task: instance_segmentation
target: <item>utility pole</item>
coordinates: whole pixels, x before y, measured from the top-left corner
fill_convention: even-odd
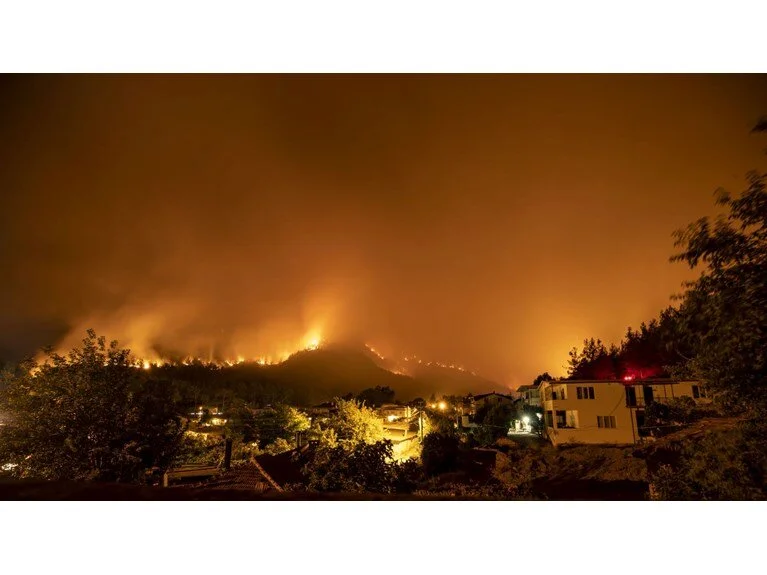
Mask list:
[[[224,468],[227,472],[231,468],[232,449],[232,443],[233,445],[232,439],[226,439],[225,444]]]
[[[419,434],[420,439],[422,442],[424,438],[423,429],[423,409],[419,408],[418,418]]]

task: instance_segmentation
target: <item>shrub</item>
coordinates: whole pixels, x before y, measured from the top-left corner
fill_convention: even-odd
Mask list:
[[[696,405],[693,399],[687,396],[682,396],[682,397],[670,399],[668,403],[668,410],[669,418],[672,423],[685,424],[692,423],[696,418]]]
[[[670,500],[767,500],[767,487],[765,483],[767,463],[766,435],[762,425],[747,423],[740,427],[732,430],[709,433],[699,440],[689,439],[678,448],[676,460],[662,465],[650,475],[651,490],[653,499]]]
[[[224,453],[224,440],[222,436],[218,435],[211,435],[191,432],[187,432],[184,436],[179,450],[174,459],[174,465],[192,464],[211,465],[218,465],[223,461]]]
[[[361,442],[369,444],[374,444],[384,439],[384,432],[383,423],[374,410],[363,405],[353,400],[348,401],[341,399],[335,399],[337,411],[329,420],[328,427],[334,430],[338,441],[352,447]]]
[[[277,455],[291,450],[295,448],[295,443],[288,441],[283,438],[277,438],[275,441],[267,446],[264,451],[271,455]]]
[[[0,461],[16,465],[14,471],[17,476],[61,480],[91,480],[137,482],[151,481],[154,473],[168,469],[183,440],[184,425],[176,410],[173,386],[166,381],[148,379],[136,366],[128,350],[120,348],[116,341],[109,343],[90,329],[80,348],[73,349],[66,357],[49,351],[45,363],[27,362],[15,373],[4,375],[0,384],[0,410],[9,415],[9,422],[0,434]]]
[[[310,426],[309,418],[298,410],[290,406],[280,405],[258,412],[251,418],[258,440],[259,446],[263,449],[281,439],[287,441],[293,441],[296,433],[308,430]]]
[[[360,493],[371,492],[388,494],[412,489],[419,476],[418,466],[413,460],[400,464],[392,460],[392,446],[390,441],[382,441],[371,444],[360,442],[353,446],[319,447],[302,470],[307,479],[307,486],[310,490]]]
[[[430,433],[424,437],[422,448],[421,458],[425,473],[430,476],[451,471],[457,468],[459,456],[459,444],[458,439],[454,434],[434,433]]]

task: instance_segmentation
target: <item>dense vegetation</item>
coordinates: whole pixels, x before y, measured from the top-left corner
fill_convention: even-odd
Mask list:
[[[705,498],[718,499],[763,499],[767,497],[767,397],[767,238],[767,174],[754,171],[749,174],[747,188],[735,198],[721,189],[717,194],[717,204],[727,211],[714,222],[705,217],[676,233],[676,245],[680,250],[672,259],[702,270],[700,277],[685,286],[678,314],[676,338],[691,351],[683,367],[684,372],[705,382],[719,404],[730,413],[740,415],[744,421],[735,431],[727,435],[709,436],[699,442],[685,446],[675,464],[662,467],[655,476],[654,484],[658,497],[673,499]],[[767,131],[767,124],[760,122],[755,131]]]
[[[393,389],[412,389],[417,385],[410,378],[392,373],[380,368],[368,357],[358,350],[350,349],[329,348],[306,352],[299,352],[281,364],[263,366],[253,362],[231,365],[216,365],[197,361],[186,364],[179,362],[151,368],[151,372],[176,383],[180,402],[189,407],[208,404],[220,405],[225,411],[230,401],[241,400],[256,408],[279,404],[289,404],[297,406],[308,406],[324,401],[329,397],[370,392],[377,390],[381,392],[360,399],[372,399],[374,404],[393,395]]]
[[[599,339],[590,338],[585,340],[581,350],[574,348],[569,352],[568,371],[568,379],[588,379],[601,380],[631,378],[640,379],[671,376],[675,370],[684,365],[692,350],[678,338],[681,320],[679,310],[670,307],[661,311],[658,318],[642,324],[636,330],[629,327],[624,337],[618,345],[607,346]]]
[[[73,350],[66,357],[50,352],[46,363],[38,365],[33,362],[23,364],[15,374],[4,373],[0,403],[10,419],[0,434],[0,461],[13,467],[17,476],[53,479],[83,479],[139,482],[147,480],[153,471],[161,472],[170,465],[181,443],[184,427],[175,407],[172,386],[166,381],[144,377],[132,367],[129,352],[118,347],[116,342],[108,343],[91,331],[81,347]]]

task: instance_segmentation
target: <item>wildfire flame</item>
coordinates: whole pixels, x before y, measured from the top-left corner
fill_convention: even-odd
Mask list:
[[[445,363],[437,361],[425,361],[413,354],[414,355],[404,355],[398,360],[410,365],[415,364],[431,367],[439,367],[445,369],[456,370],[462,372],[467,372],[476,376],[476,372],[467,370],[463,365],[457,365],[454,363]],[[367,343],[365,346],[367,350],[382,360],[386,359],[382,354],[377,351],[375,347]],[[397,369],[393,373],[406,374],[406,370]]]
[[[235,358],[227,358],[220,360],[205,359],[198,357],[189,356],[179,363],[183,365],[188,366],[195,363],[223,367],[223,366],[230,367],[246,363],[254,363],[261,366],[277,365],[285,361],[297,353],[304,351],[314,351],[319,349],[324,346],[325,342],[319,332],[315,330],[306,335],[303,339],[303,345],[291,351],[285,350],[277,354],[273,355],[256,356],[249,360],[240,354]],[[135,365],[140,368],[147,370],[154,368],[174,363],[165,359],[139,359]]]
[[[304,351],[314,351],[322,348],[327,343],[320,329],[313,328],[293,345],[286,345],[285,339],[280,347],[275,346],[271,349],[282,349],[278,352],[252,356],[239,353],[232,357],[214,358],[212,353],[206,358],[194,355],[188,355],[183,360],[161,357],[156,353],[141,354],[140,347],[132,365],[138,369],[149,370],[167,365],[182,365],[187,366],[195,364],[200,365],[223,367],[230,367],[243,364],[255,364],[259,366],[270,366],[282,363],[297,353]],[[407,375],[409,370],[405,366],[414,364],[468,372],[463,366],[435,361],[425,361],[415,355],[404,355],[395,361],[392,371],[398,374]],[[387,361],[387,357],[371,344],[365,344],[366,350],[382,361]],[[37,359],[41,363],[46,359],[41,355]],[[470,371],[471,375],[476,375],[474,371]],[[126,347],[131,348],[129,343]]]

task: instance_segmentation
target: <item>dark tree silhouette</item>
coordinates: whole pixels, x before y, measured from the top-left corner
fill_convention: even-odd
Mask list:
[[[532,385],[536,386],[542,382],[545,381],[550,381],[555,379],[547,372],[543,372],[545,373],[540,374],[533,380]]]
[[[384,404],[393,403],[395,396],[395,392],[389,387],[376,386],[376,387],[363,390],[357,397],[357,400],[363,402],[369,406],[378,407]]]
[[[683,262],[694,268],[703,268],[699,278],[685,286],[680,313],[680,335],[693,351],[688,366],[691,373],[704,380],[711,391],[730,408],[745,411],[767,412],[767,243],[767,174],[754,171],[748,175],[748,187],[735,198],[722,189],[717,192],[716,203],[726,209],[726,213],[713,222],[708,218],[702,218],[675,233],[675,246],[681,249],[671,261]],[[763,120],[755,129],[759,131],[767,131]]]
[[[9,414],[9,421],[0,434],[0,461],[16,464],[14,471],[18,476],[62,480],[95,480],[140,482],[148,479],[153,468],[160,472],[169,466],[180,445],[184,429],[181,418],[177,414],[172,384],[163,380],[147,379],[143,371],[135,368],[129,350],[120,348],[116,342],[108,343],[90,330],[81,348],[73,349],[66,357],[48,351],[46,363],[26,362],[17,373],[5,375],[0,398],[0,410]]]

